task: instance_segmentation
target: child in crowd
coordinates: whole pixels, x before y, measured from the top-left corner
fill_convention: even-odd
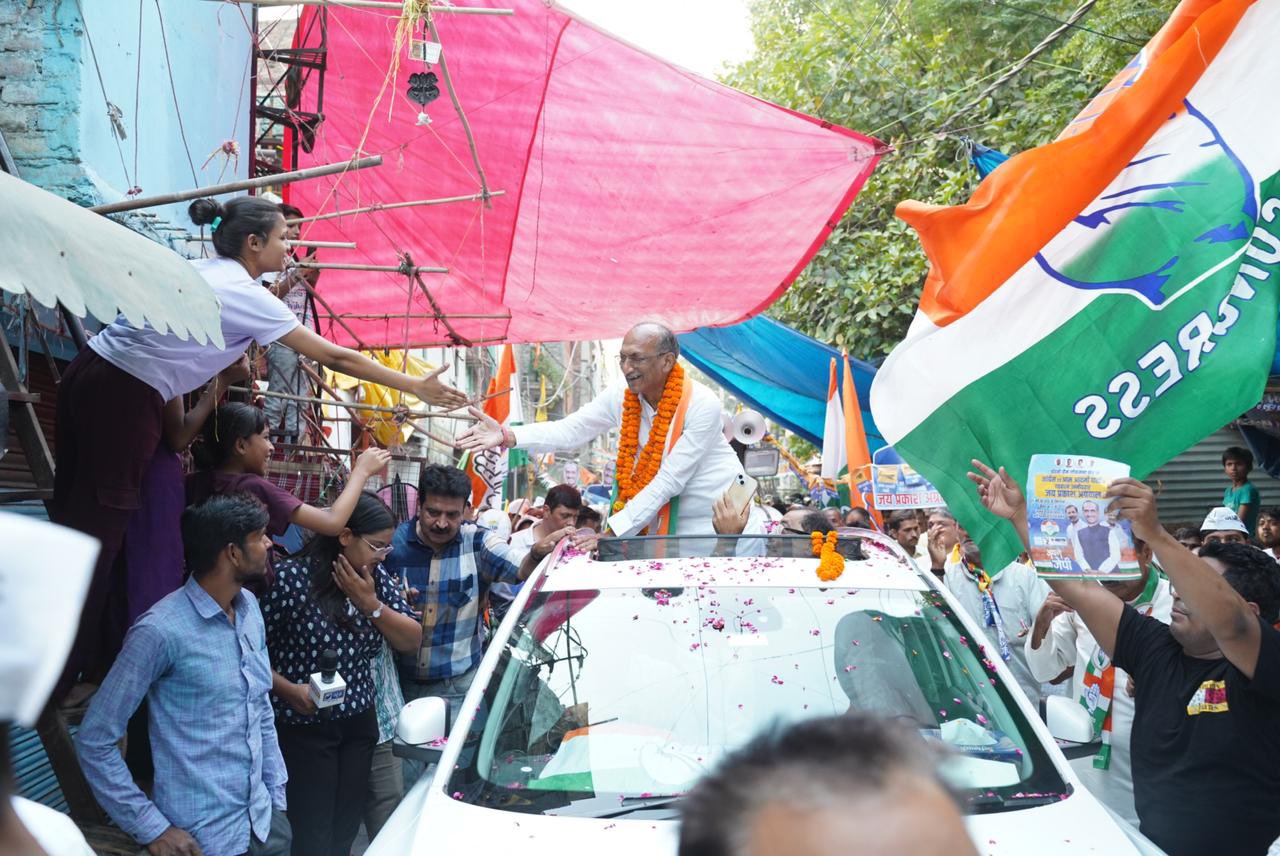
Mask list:
[[[211,495],[245,491],[261,500],[269,512],[268,535],[282,536],[292,522],[321,535],[336,536],[343,532],[369,477],[385,468],[391,455],[383,449],[369,449],[359,457],[341,493],[327,509],[311,506],[266,478],[268,462],[274,448],[268,437],[268,426],[264,412],[259,408],[241,403],[228,403],[218,407],[204,425],[201,440],[193,449],[198,471],[187,478],[186,504],[199,504]]]
[[[1236,513],[1252,533],[1255,530],[1260,506],[1260,494],[1256,487],[1247,480],[1254,464],[1253,455],[1248,449],[1233,445],[1224,451],[1221,459],[1225,473],[1232,483],[1224,491],[1222,504]]]

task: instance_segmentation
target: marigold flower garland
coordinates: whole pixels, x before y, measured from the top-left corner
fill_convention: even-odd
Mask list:
[[[833,530],[827,533],[824,540],[822,533],[815,531],[811,533],[811,543],[813,555],[821,557],[816,572],[821,581],[833,581],[841,576],[845,567],[845,559],[836,549],[838,538],[837,532]]]
[[[684,371],[681,365],[676,363],[669,374],[652,423],[646,445],[637,454],[641,415],[641,404],[638,396],[628,389],[624,397],[622,425],[615,472],[619,490],[612,511],[618,512],[653,480],[660,467],[670,427],[683,393]]]

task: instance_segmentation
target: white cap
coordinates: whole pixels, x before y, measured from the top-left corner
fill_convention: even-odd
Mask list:
[[[62,669],[76,634],[82,608],[100,546],[98,540],[70,529],[10,513],[1,513],[0,522],[0,598],[0,721],[15,721],[22,726],[33,727]],[[51,560],[56,565],[57,573],[49,573]]]
[[[476,516],[476,523],[485,528],[492,530],[504,540],[509,540],[511,533],[511,521],[507,514],[496,508],[486,508]]]
[[[1236,531],[1248,535],[1249,531],[1236,513],[1227,507],[1216,507],[1209,512],[1201,527],[1201,532],[1224,531]]]

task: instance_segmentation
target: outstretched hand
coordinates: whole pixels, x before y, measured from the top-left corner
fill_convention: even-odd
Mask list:
[[[465,394],[453,387],[441,381],[438,377],[448,368],[448,364],[443,364],[416,382],[416,388],[411,392],[424,402],[434,406],[453,409],[468,405],[468,399]]]
[[[993,514],[1004,519],[1013,520],[1026,512],[1026,501],[1021,489],[1013,478],[1001,466],[998,472],[976,459],[970,462],[978,472],[968,471],[967,477],[976,484],[979,497],[984,507]]]
[[[468,412],[478,421],[458,437],[456,442],[459,447],[467,451],[481,451],[501,446],[506,438],[501,425],[498,421],[474,406],[468,408]]]

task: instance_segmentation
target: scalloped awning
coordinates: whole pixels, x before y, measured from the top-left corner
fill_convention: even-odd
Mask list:
[[[59,302],[75,315],[110,322],[121,314],[137,328],[147,324],[157,330],[223,347],[219,305],[211,288],[184,257],[121,225],[0,170],[0,290],[29,295],[43,306],[52,307]]]

